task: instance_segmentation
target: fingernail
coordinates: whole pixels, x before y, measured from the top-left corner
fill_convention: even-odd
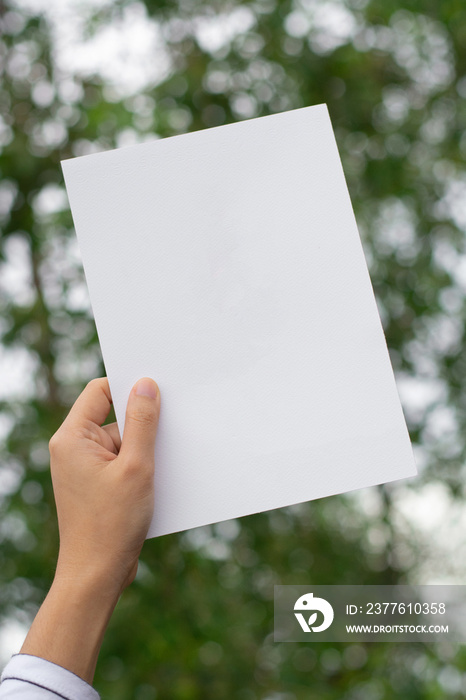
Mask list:
[[[135,394],[139,396],[145,396],[154,399],[157,397],[158,387],[155,381],[149,378],[143,378],[136,383],[135,388]]]

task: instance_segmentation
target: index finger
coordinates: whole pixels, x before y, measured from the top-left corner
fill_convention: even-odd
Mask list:
[[[108,380],[106,377],[91,380],[84,389],[73,405],[66,419],[68,423],[81,424],[86,421],[90,421],[100,426],[104,422],[107,417],[111,407],[112,401]]]

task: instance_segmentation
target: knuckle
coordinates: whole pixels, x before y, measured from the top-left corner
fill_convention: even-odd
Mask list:
[[[133,457],[124,461],[122,471],[124,476],[129,477],[139,473],[140,471],[140,467],[139,460]]]
[[[144,470],[141,464],[138,459],[133,458],[124,462],[121,472],[121,477],[127,486],[128,486],[130,482],[133,486],[138,483],[141,487],[144,480]]]
[[[61,457],[71,451],[75,443],[72,427],[66,424],[65,421],[51,437],[48,444],[49,448],[49,452],[51,456],[56,456]]]
[[[121,475],[127,485],[130,481],[133,485],[137,485],[141,488],[146,488],[148,480],[148,470],[146,461],[133,456],[132,458],[124,462]]]
[[[48,448],[49,446],[50,463],[59,462],[63,457],[66,449],[67,439],[66,435],[64,433],[62,427],[53,434],[49,441]]]
[[[102,378],[94,378],[87,383],[87,388],[97,387],[97,386],[101,385],[102,381]]]
[[[55,454],[59,448],[61,443],[61,437],[58,431],[57,432],[53,434],[49,441],[49,450],[50,454]]]
[[[136,424],[143,428],[153,427],[156,415],[156,411],[146,407],[145,408],[133,410],[131,417],[131,420]]]

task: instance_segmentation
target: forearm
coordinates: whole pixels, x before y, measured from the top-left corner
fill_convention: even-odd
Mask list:
[[[57,576],[32,625],[20,652],[37,656],[53,662],[71,671],[92,685],[98,655],[107,625],[118,599],[118,595],[109,591],[105,584],[97,581],[59,579]]]

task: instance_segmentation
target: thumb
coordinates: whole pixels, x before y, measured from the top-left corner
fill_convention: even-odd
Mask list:
[[[125,424],[120,453],[123,459],[127,459],[138,464],[154,464],[154,456],[155,444],[160,408],[160,393],[156,382],[149,378],[142,378],[132,388],[128,401],[125,420]]]

